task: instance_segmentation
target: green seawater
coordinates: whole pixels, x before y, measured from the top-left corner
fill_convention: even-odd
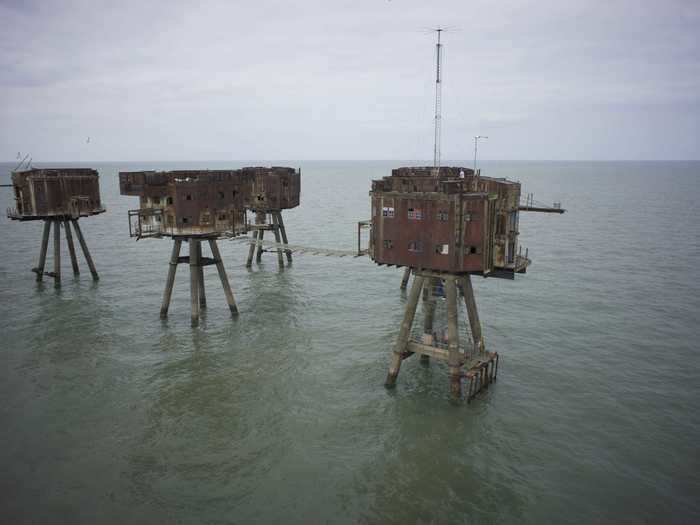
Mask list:
[[[700,343],[700,162],[489,162],[482,164],[484,175],[516,179],[540,201],[562,201],[565,215],[521,214],[520,239],[534,263],[513,281],[475,278],[474,286],[487,346],[501,354],[498,382],[473,404],[450,404],[446,366],[436,363],[423,368],[415,357],[404,362],[395,391],[382,386],[407,297],[399,289],[401,270],[378,267],[365,258],[296,256],[292,266],[279,272],[275,254],[265,254],[262,264],[245,269],[246,246],[226,241],[219,243],[241,314],[232,321],[215,270],[206,268],[208,304],[199,329],[190,328],[189,280],[184,267],[179,269],[168,321],[158,319],[171,245],[170,240],[133,240],[128,237],[127,210],[137,206],[137,198],[118,195],[118,170],[237,167],[257,163],[96,163],[107,213],[80,221],[101,278],[94,284],[82,259],[80,276],[74,279],[64,246],[62,288],[34,282],[42,225],[0,219],[0,517],[1,523],[688,523],[700,521]],[[411,162],[274,162],[302,168],[301,206],[284,214],[291,244],[354,249],[357,221],[369,218],[369,182]],[[6,207],[13,205],[11,188],[1,188],[0,198]],[[0,181],[7,184],[12,164],[1,164]]]

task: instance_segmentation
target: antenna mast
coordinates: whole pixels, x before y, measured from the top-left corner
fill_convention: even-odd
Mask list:
[[[436,49],[437,53],[436,60],[436,81],[435,104],[435,119],[434,142],[434,167],[439,168],[441,159],[441,148],[440,144],[441,136],[441,86],[442,82],[441,77],[442,46],[441,41],[441,33],[444,29],[439,27],[435,30],[437,33],[437,40]]]

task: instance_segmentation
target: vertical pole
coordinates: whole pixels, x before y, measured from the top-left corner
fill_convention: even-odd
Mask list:
[[[174,241],[173,248],[169,265],[169,269],[166,284],[162,305],[160,312],[160,319],[166,319],[169,307],[178,263],[179,254],[181,249],[182,240],[176,238]]]
[[[251,243],[249,249],[248,257],[246,263],[246,267],[248,268],[252,267],[252,261],[255,253],[256,245],[255,243]],[[258,230],[254,230],[253,235],[253,241],[257,241],[258,239]]]
[[[288,245],[288,239],[286,233],[286,229],[282,217],[281,211],[276,211],[277,219],[278,223],[280,227],[280,231],[284,245]],[[288,264],[292,264],[292,251],[288,249],[285,250]]]
[[[385,387],[390,388],[394,386],[399,373],[401,364],[410,334],[411,327],[413,323],[418,302],[425,278],[416,274],[409,296],[404,316],[393,352],[391,365],[385,383]]]
[[[262,225],[266,226],[267,213],[258,211],[256,218],[256,223]],[[263,251],[263,247],[260,243],[257,248],[256,257],[256,262],[260,264]],[[264,229],[259,229],[259,235],[258,240],[262,242],[264,235]]]
[[[43,277],[45,266],[47,250],[51,225],[51,221],[47,220],[44,220],[44,225],[41,245],[40,252],[39,263],[37,268],[35,269],[36,273],[36,281],[40,283],[43,279]]]
[[[199,323],[200,306],[199,299],[199,281],[198,270],[199,262],[198,249],[197,245],[199,241],[189,237],[189,253],[190,275],[191,308],[191,326],[196,327]]]
[[[54,273],[54,277],[56,286],[60,286],[61,277],[60,256],[60,220],[54,220]]]
[[[79,269],[74,245],[69,220],[63,220],[64,225],[65,233],[74,274],[75,275],[79,275]]]
[[[473,341],[475,353],[482,353],[484,349],[481,327],[476,304],[470,275],[468,274],[463,277],[463,289],[465,304],[468,314]]]
[[[284,258],[282,249],[281,245],[282,243],[280,233],[280,229],[277,216],[275,212],[272,212],[271,214],[273,226],[273,230],[277,247],[278,265],[280,269],[284,269]]]
[[[411,272],[411,268],[410,267],[406,267],[402,280],[400,288],[401,290],[405,290],[407,287]]]
[[[70,219],[76,232],[78,239],[80,245],[93,278],[95,281],[99,280],[99,277],[89,251],[86,243],[83,236],[77,219]]]
[[[214,258],[216,262],[217,269],[225,294],[232,315],[238,314],[238,311],[234,296],[228,280],[220,253],[215,239],[210,239],[209,244]]]
[[[457,305],[456,276],[450,276],[445,279],[445,288],[447,304],[448,338],[448,361],[450,381],[450,388],[451,394],[454,399],[461,397],[461,365],[459,351],[459,343],[458,322]]]
[[[201,308],[206,308],[206,299],[204,281],[204,276],[203,267],[201,263],[202,259],[202,254],[201,241],[197,241],[197,255],[199,263],[198,269],[198,273],[199,299]]]
[[[436,303],[433,295],[433,291],[435,284],[435,278],[428,278],[425,285],[423,292],[424,324],[424,331],[423,344],[433,344],[433,325]],[[430,356],[422,354],[420,357],[421,364],[427,365],[430,361]]]

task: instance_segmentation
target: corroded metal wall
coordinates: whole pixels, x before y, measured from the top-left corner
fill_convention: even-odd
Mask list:
[[[64,217],[77,218],[101,213],[105,211],[101,202],[99,186],[99,177],[96,170],[85,168],[62,168],[60,169],[34,169],[12,173],[12,179],[15,196],[15,209],[8,211],[8,216],[13,219],[24,220]]]
[[[496,270],[514,269],[516,261],[520,184],[510,181],[477,176],[469,168],[400,168],[392,171],[392,176],[373,181],[370,194],[372,203],[372,226],[369,252],[372,259],[381,264],[390,264],[457,273],[475,273],[488,274]]]
[[[278,210],[298,206],[300,190],[300,173],[292,168],[245,168],[237,170],[184,170],[164,172],[120,172],[120,190],[122,194],[140,196],[140,211],[136,235],[170,235],[175,236],[239,234],[247,230],[246,209],[259,211]]]

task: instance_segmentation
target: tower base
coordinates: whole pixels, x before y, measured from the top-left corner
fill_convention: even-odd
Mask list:
[[[390,388],[395,385],[403,361],[416,353],[421,356],[421,363],[429,364],[431,358],[448,362],[450,393],[455,400],[463,396],[462,381],[466,379],[470,383],[465,396],[468,402],[492,383],[496,381],[499,356],[496,352],[486,352],[484,346],[470,275],[447,274],[413,269],[414,279],[408,298],[408,302],[393,353],[390,368],[384,385]],[[434,336],[432,332],[435,303],[433,291],[439,280],[443,280],[447,307],[447,348],[441,348],[434,343]],[[462,287],[472,335],[472,346],[460,346],[458,327],[458,284]],[[422,340],[411,340],[410,335],[422,290],[425,315]]]
[[[238,311],[234,296],[228,279],[225,270],[215,237],[175,237],[171,257],[164,295],[160,313],[160,319],[166,319],[170,303],[178,264],[184,263],[190,266],[190,273],[191,323],[193,327],[199,325],[200,309],[207,306],[204,282],[203,268],[212,264],[216,266],[232,316],[238,315]],[[202,257],[201,241],[208,241],[213,257]],[[189,244],[189,256],[179,256],[183,240]]]
[[[282,217],[281,210],[256,210],[256,223],[249,226],[253,231],[253,241],[262,241],[264,236],[265,231],[272,231],[275,237],[275,241],[278,246],[276,250],[277,254],[279,268],[283,270],[285,255],[287,260],[287,265],[291,265],[292,261],[292,251],[281,247],[283,245],[288,245],[288,240],[284,223]],[[246,267],[252,267],[253,258],[255,255],[256,262],[260,264],[262,258],[262,254],[265,250],[262,245],[257,245],[257,253],[256,250],[256,244],[251,244],[249,250]]]
[[[77,219],[61,217],[59,218],[50,218],[44,219],[44,225],[38,266],[31,270],[36,273],[36,282],[42,282],[45,275],[53,278],[56,286],[60,286],[61,278],[61,267],[60,228],[63,224],[74,276],[80,274],[76,253],[71,230],[71,224],[77,236],[82,251],[94,281],[100,280]],[[54,239],[53,245],[54,251],[54,268],[53,272],[46,272],[45,269],[50,230],[53,225]]]

